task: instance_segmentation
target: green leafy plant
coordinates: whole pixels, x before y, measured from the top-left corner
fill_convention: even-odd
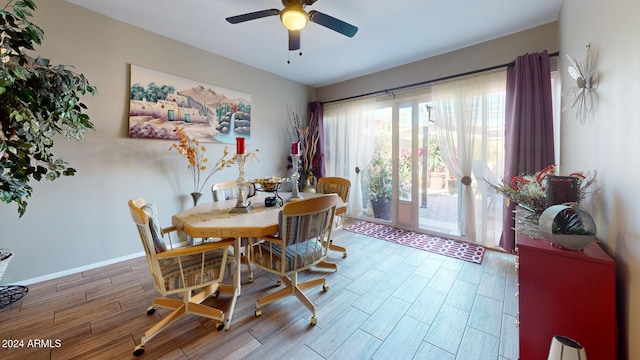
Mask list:
[[[552,233],[556,234],[587,235],[595,235],[586,229],[583,225],[582,220],[579,214],[574,210],[570,208],[566,208],[559,212],[554,219],[552,226]]]
[[[77,171],[62,159],[55,157],[51,150],[54,143],[54,137],[59,134],[68,139],[83,140],[87,131],[95,127],[85,112],[87,108],[80,100],[79,96],[87,94],[95,95],[96,90],[82,74],[76,74],[63,65],[52,65],[49,60],[40,57],[34,58],[28,55],[27,51],[34,50],[34,45],[40,45],[44,37],[43,29],[28,21],[36,7],[33,0],[10,0],[0,11],[0,58],[2,62],[0,75],[0,200],[6,203],[17,202],[19,217],[25,213],[28,199],[34,190],[28,183],[33,180],[38,181],[43,179],[54,180],[62,176],[72,176]]]
[[[401,149],[400,154],[398,167],[399,177],[399,195],[401,199],[409,199],[411,193],[412,177],[412,152],[408,149]],[[419,147],[417,155],[418,161],[420,163],[424,154],[424,149]]]
[[[392,164],[390,144],[377,137],[373,155],[373,156],[368,166],[369,182],[369,199],[373,201],[392,201]]]
[[[428,161],[428,168],[429,172],[441,172],[445,170],[445,165],[439,145],[436,135],[429,136],[428,143],[429,158]]]

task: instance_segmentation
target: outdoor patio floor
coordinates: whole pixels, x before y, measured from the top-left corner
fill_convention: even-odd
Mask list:
[[[458,217],[457,206],[458,208],[458,198],[457,194],[450,195],[446,192],[431,193],[427,195],[427,207],[420,206],[419,211],[419,219],[420,229],[429,231],[433,231],[445,234],[458,235],[457,225]]]

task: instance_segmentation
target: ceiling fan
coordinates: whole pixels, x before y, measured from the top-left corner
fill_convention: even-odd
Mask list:
[[[313,5],[318,0],[281,0],[285,9],[268,9],[225,18],[229,23],[234,24],[248,21],[270,16],[279,15],[282,23],[288,29],[289,35],[289,50],[300,50],[300,32],[306,25],[310,21],[335,31],[349,37],[353,37],[359,29],[357,27],[338,19],[315,10],[307,12],[303,9],[307,6]]]

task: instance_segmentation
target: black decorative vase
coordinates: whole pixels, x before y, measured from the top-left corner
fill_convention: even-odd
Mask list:
[[[193,192],[190,194],[193,200],[193,203],[194,207],[196,206],[199,199],[202,195],[202,193],[197,192]]]
[[[580,201],[579,200],[578,195],[579,179],[571,176],[549,176],[546,178],[547,184],[547,191],[546,195],[547,199],[547,207],[554,205]]]

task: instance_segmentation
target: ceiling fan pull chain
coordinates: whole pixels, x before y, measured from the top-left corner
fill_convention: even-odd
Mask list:
[[[288,57],[287,55],[288,59],[287,60],[287,64],[290,64],[291,63],[290,58],[290,52],[288,52]],[[301,51],[299,52],[299,56],[302,56],[303,55]]]

